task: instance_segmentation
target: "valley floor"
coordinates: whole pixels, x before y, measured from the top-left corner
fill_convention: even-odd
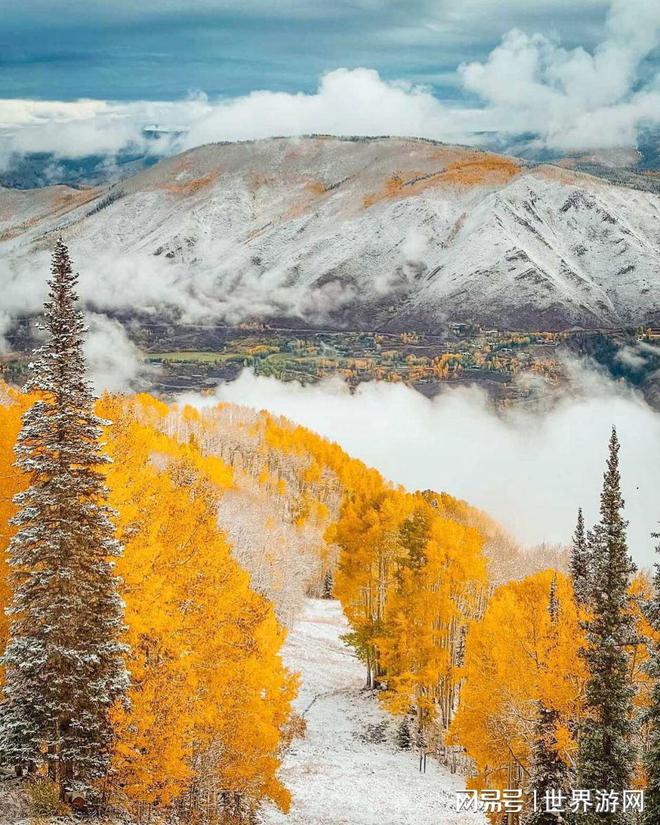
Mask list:
[[[376,696],[363,690],[365,669],[339,637],[349,629],[337,601],[309,599],[290,634],[284,650],[287,667],[300,673],[301,685],[295,708],[306,717],[307,729],[305,738],[294,742],[281,771],[282,779],[293,795],[292,809],[288,817],[270,810],[264,819],[268,825],[412,825],[480,825],[485,821],[480,816],[455,812],[455,790],[465,786],[463,777],[453,775],[429,759],[426,774],[419,773],[416,752],[398,750],[395,745],[396,720],[380,709]]]

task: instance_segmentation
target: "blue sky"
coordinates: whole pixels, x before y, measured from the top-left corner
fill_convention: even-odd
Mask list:
[[[478,142],[480,132],[506,136],[533,133],[540,147],[556,150],[634,146],[643,127],[660,124],[660,0],[278,0],[102,0],[0,0],[0,164],[17,152],[46,151],[69,157],[91,152],[110,155],[144,141],[143,127],[152,125],[186,134],[176,146],[142,145],[141,150],[172,151],[204,142],[311,133],[415,135],[453,142]]]
[[[563,45],[593,47],[602,37],[609,3],[604,0],[534,0],[525,3],[518,0],[360,0],[282,0],[243,2],[228,0],[194,0],[184,3],[173,0],[48,0],[0,0],[0,97],[70,100],[83,97],[123,100],[179,98],[196,89],[214,96],[234,97],[256,89],[312,92],[321,73],[339,67],[376,69],[384,79],[402,79],[431,85],[438,96],[453,98],[462,96],[452,77],[458,64],[485,58],[506,32],[514,27],[561,38]]]

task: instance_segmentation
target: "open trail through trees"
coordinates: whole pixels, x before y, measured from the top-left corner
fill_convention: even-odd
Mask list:
[[[429,825],[481,825],[485,821],[479,816],[455,812],[455,790],[464,786],[464,777],[453,775],[432,760],[428,761],[426,774],[419,773],[417,752],[399,750],[396,745],[397,719],[381,709],[374,694],[364,690],[366,670],[340,638],[349,628],[338,601],[308,599],[302,612],[291,631],[284,649],[285,664],[301,674],[301,685],[295,708],[305,717],[307,728],[305,738],[294,742],[284,761],[281,777],[294,796],[289,817],[272,811],[265,817],[268,825]]]

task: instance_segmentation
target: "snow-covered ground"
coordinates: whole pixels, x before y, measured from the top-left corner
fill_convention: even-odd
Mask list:
[[[481,816],[455,812],[455,789],[465,787],[463,777],[453,775],[429,759],[426,774],[419,773],[416,752],[398,750],[394,743],[396,721],[380,709],[376,697],[363,690],[365,675],[363,667],[339,637],[349,629],[338,602],[325,600],[308,600],[285,645],[284,656],[288,668],[300,672],[302,682],[295,707],[306,719],[307,731],[304,739],[295,741],[285,760],[281,774],[294,799],[288,816],[270,810],[265,818],[268,825],[466,825],[483,825]],[[375,732],[385,727],[385,740],[379,744],[372,741]]]

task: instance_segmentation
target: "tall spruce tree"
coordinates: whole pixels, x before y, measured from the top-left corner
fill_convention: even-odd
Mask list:
[[[648,749],[644,755],[644,764],[647,775],[647,787],[645,803],[645,822],[649,825],[657,825],[660,821],[660,644],[652,642],[646,670],[652,681],[653,685],[650,704],[646,716],[646,720],[649,725],[650,731]],[[646,610],[647,616],[652,626],[656,631],[660,632],[660,564],[655,564],[654,591],[653,597]],[[656,552],[660,554],[660,543],[656,547]],[[654,538],[660,538],[660,534],[654,534]]]
[[[576,601],[580,605],[585,605],[589,599],[589,548],[587,544],[583,514],[579,507],[576,528],[573,537],[570,560],[570,569]]]
[[[624,502],[620,490],[619,445],[616,430],[613,428],[609,444],[609,453],[600,502],[600,520],[588,537],[591,568],[589,595],[589,617],[585,624],[587,645],[583,653],[589,672],[585,693],[585,720],[580,733],[578,761],[578,787],[586,789],[603,789],[618,792],[630,787],[634,766],[632,703],[634,691],[630,676],[630,645],[634,644],[635,630],[629,595],[630,580],[635,568],[628,551],[626,539],[627,522],[623,518]],[[607,823],[617,825],[628,821],[623,811],[599,813],[593,810],[579,820],[586,823]]]
[[[106,771],[112,743],[110,708],[126,690],[127,680],[121,636],[123,629],[123,608],[111,559],[121,552],[114,533],[101,466],[108,460],[100,451],[101,420],[93,412],[93,395],[86,378],[82,339],[85,330],[81,311],[76,309],[76,281],[66,245],[59,239],[53,255],[49,297],[44,309],[47,344],[36,352],[29,387],[39,398],[25,415],[15,449],[17,466],[27,474],[30,486],[15,499],[19,509],[13,521],[18,529],[8,548],[12,591],[9,640],[4,657],[5,679],[0,716],[0,750],[5,761],[33,770],[46,769],[63,794],[68,785],[97,778]]]
[[[557,736],[561,713],[555,709],[549,708],[539,701],[537,708],[534,740],[532,745],[529,795],[536,799],[536,810],[532,811],[524,821],[526,825],[559,825],[568,821],[561,812],[547,810],[546,795],[563,794],[564,799],[568,798],[570,787],[570,773],[567,765],[560,756]]]
[[[562,815],[545,809],[546,794],[560,794],[568,795],[570,787],[570,770],[559,753],[558,728],[560,721],[560,712],[547,706],[542,701],[538,701],[536,711],[535,732],[531,755],[529,795],[537,800],[536,810],[532,811],[524,821],[526,825],[559,825],[567,820]],[[548,605],[548,611],[550,619],[550,641],[553,646],[559,643],[557,636],[556,629],[560,616],[561,605],[557,594],[557,580],[555,576],[551,583]]]

